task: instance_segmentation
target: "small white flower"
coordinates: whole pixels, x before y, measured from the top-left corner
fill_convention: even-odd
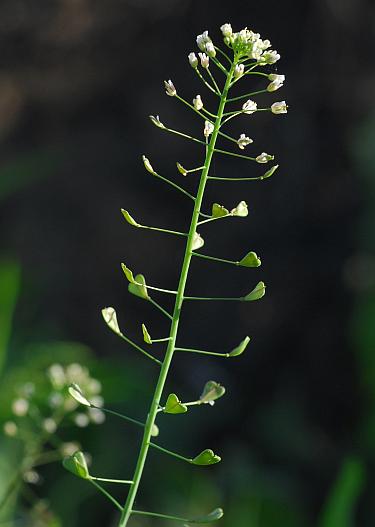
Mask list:
[[[208,41],[205,47],[205,50],[208,56],[212,58],[216,56],[216,51],[214,46],[212,42],[210,41],[209,43]]]
[[[195,109],[199,111],[200,110],[203,108],[203,102],[200,95],[198,94],[193,100],[193,104]]]
[[[283,114],[287,113],[287,105],[285,101],[278,101],[280,102],[276,102],[271,105],[271,110],[273,114]]]
[[[77,363],[70,363],[66,368],[66,372],[67,382],[80,382],[86,378],[88,374],[88,371],[81,365]]]
[[[101,392],[102,388],[100,381],[94,378],[91,378],[88,384],[88,389],[90,393],[94,394],[98,394]]]
[[[233,32],[232,27],[230,23],[224,23],[220,28],[224,37],[229,38],[233,35]]]
[[[234,77],[237,78],[241,77],[244,73],[244,64],[238,64],[235,66],[234,73]]]
[[[21,395],[27,398],[29,398],[33,395],[35,391],[35,387],[34,383],[30,382],[27,382],[21,387],[20,392]]]
[[[103,407],[104,403],[104,398],[99,395],[95,395],[91,397],[90,401],[92,406],[99,408]]]
[[[208,68],[209,66],[209,57],[204,53],[198,53],[199,59],[200,57],[201,65],[204,68]]]
[[[206,30],[201,34],[197,36],[196,41],[198,46],[201,51],[205,51],[206,44],[211,41],[210,37],[208,35],[208,31]]]
[[[7,435],[9,437],[13,437],[17,435],[18,429],[18,428],[15,422],[11,421],[6,421],[3,426],[3,430],[6,436]]]
[[[188,56],[189,62],[190,64],[194,69],[197,68],[198,64],[198,60],[195,53],[193,52],[191,52]]]
[[[241,134],[238,140],[237,141],[239,148],[243,150],[247,145],[253,143],[253,140],[245,135],[246,134]]]
[[[146,156],[143,155],[142,158],[144,165],[147,171],[152,174],[156,174],[155,173],[151,164],[149,160]]]
[[[251,114],[257,111],[257,103],[254,101],[249,99],[243,104],[242,109],[243,109],[245,114]]]
[[[214,129],[214,125],[209,121],[206,120],[205,122],[204,131],[204,135],[206,138],[213,133]]]
[[[283,75],[271,74],[267,77],[271,80],[270,84],[266,87],[268,92],[273,92],[277,90],[282,87],[285,80],[285,76]]]
[[[17,416],[24,416],[27,414],[29,407],[29,403],[26,399],[22,398],[21,398],[14,400],[12,404],[12,409],[13,413]]]
[[[64,442],[60,447],[61,454],[65,457],[67,457],[71,456],[80,449],[80,445],[78,443],[74,442]]]
[[[268,154],[264,152],[262,153],[256,157],[256,161],[259,163],[266,163],[269,161],[274,159],[274,156]]]
[[[176,89],[172,81],[170,80],[166,81],[164,81],[164,85],[166,90],[166,94],[169,96],[174,96],[177,94]]]
[[[36,484],[40,481],[40,477],[38,473],[34,470],[27,470],[23,475],[23,480],[27,483],[32,484]]]
[[[276,53],[278,52],[274,50],[268,50],[270,51],[265,51],[262,55],[259,60],[261,64],[273,64],[277,62],[280,58],[280,54]]]
[[[57,408],[64,404],[64,398],[62,394],[58,392],[52,392],[49,397],[48,399],[48,403],[51,408]]]
[[[52,434],[56,431],[57,427],[57,425],[54,419],[50,418],[46,418],[43,422],[43,428],[47,433]]]
[[[94,408],[90,408],[88,412],[90,418],[92,422],[96,424],[100,424],[104,423],[105,419],[105,413],[102,411]]]
[[[62,387],[65,384],[66,380],[64,368],[59,364],[55,364],[51,365],[48,370],[48,375],[50,379],[52,384],[58,387]]]
[[[74,418],[74,421],[77,426],[82,428],[86,427],[89,423],[89,418],[87,414],[83,413],[77,413]]]
[[[152,123],[156,126],[163,129],[165,128],[164,124],[161,122],[158,115],[156,117],[151,115],[149,117]]]

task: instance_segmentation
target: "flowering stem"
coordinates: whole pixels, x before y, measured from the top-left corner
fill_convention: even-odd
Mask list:
[[[223,65],[217,58],[213,57],[212,60],[215,64],[226,76],[228,75],[228,71],[227,70]],[[228,58],[230,61],[229,57]]]
[[[256,161],[256,158],[248,156],[243,155],[241,154],[237,154],[232,152],[219,149],[215,149],[215,152],[228,155],[245,159],[249,160]]]
[[[232,102],[246,98],[256,95],[264,93],[268,93],[269,92],[265,89],[261,90],[260,90],[243,95],[228,99],[228,102]],[[231,112],[228,113],[224,115],[230,115]]]
[[[232,61],[227,54],[218,47],[215,46],[215,50],[217,51],[223,56],[227,59],[230,65],[232,64]]]
[[[211,72],[209,68],[207,68],[207,73],[208,73],[215,88],[217,92],[217,93],[221,95],[221,92],[219,87],[214,78],[212,73]]]
[[[193,137],[189,135],[172,129],[165,127],[164,126],[164,130],[175,134],[193,141],[204,145],[207,144],[203,141]]]
[[[193,244],[205,189],[212,159],[215,151],[215,147],[231,81],[233,77],[235,63],[234,61],[227,76],[225,84],[221,96],[213,131],[207,144],[204,166],[202,172],[192,215],[185,251],[175,303],[170,330],[170,338],[165,355],[147,418],[143,437],[140,449],[133,479],[133,483],[130,488],[119,523],[119,527],[126,527],[132,512],[133,507],[141,480],[150,445],[151,434],[160,405],[161,399],[175,350],[181,312],[184,300],[184,296],[193,250]],[[170,519],[177,519],[174,516]],[[196,68],[197,73],[200,74]]]
[[[165,182],[188,197],[193,200],[195,200],[195,197],[184,189],[175,183],[166,178],[155,172],[153,172],[153,175],[161,180]]]
[[[195,68],[195,70],[199,77],[209,90],[213,92],[215,95],[220,96],[220,94],[206,81],[200,72],[198,68]]]

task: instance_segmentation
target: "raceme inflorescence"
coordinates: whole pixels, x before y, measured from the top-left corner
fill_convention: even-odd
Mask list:
[[[238,356],[247,348],[250,338],[246,337],[230,351],[226,353],[182,347],[178,342],[178,329],[184,303],[199,301],[228,301],[251,302],[262,298],[265,293],[265,284],[261,281],[254,286],[251,291],[239,297],[210,297],[188,296],[185,291],[192,258],[202,258],[208,261],[255,269],[261,265],[261,260],[254,251],[249,251],[239,260],[231,260],[201,253],[205,241],[197,230],[202,224],[236,217],[243,218],[248,215],[248,207],[245,201],[241,201],[232,209],[215,202],[209,214],[201,211],[206,185],[211,182],[254,181],[266,179],[274,174],[279,165],[273,165],[260,175],[236,178],[212,176],[210,170],[212,159],[217,154],[230,156],[262,165],[274,160],[274,156],[264,152],[257,152],[251,156],[241,153],[255,141],[243,132],[237,139],[224,132],[224,127],[233,119],[243,114],[250,116],[258,112],[269,112],[276,115],[288,113],[285,101],[277,101],[261,109],[254,98],[259,94],[275,92],[283,86],[285,76],[273,72],[273,66],[281,56],[272,49],[270,41],[261,39],[260,35],[246,28],[238,32],[233,32],[231,25],[227,23],[221,27],[225,50],[215,45],[206,31],[197,37],[198,54],[192,52],[187,56],[190,66],[206,88],[217,98],[216,110],[211,111],[206,108],[203,97],[198,94],[190,102],[182,97],[172,81],[164,81],[166,95],[182,103],[193,112],[202,123],[202,136],[197,138],[183,131],[173,129],[164,124],[158,116],[150,116],[151,122],[160,129],[201,145],[202,159],[197,168],[186,168],[177,162],[178,172],[184,176],[195,173],[199,175],[196,192],[192,194],[176,183],[156,172],[148,158],[143,156],[144,167],[148,172],[191,200],[192,210],[189,229],[185,232],[179,232],[172,229],[143,225],[126,210],[121,210],[125,220],[133,227],[166,233],[180,238],[185,244],[185,251],[180,270],[179,282],[175,291],[149,285],[142,274],[134,274],[130,268],[123,263],[122,268],[128,283],[129,292],[152,304],[171,323],[168,336],[154,339],[145,325],[141,326],[144,342],[149,346],[161,342],[165,347],[164,355],[155,355],[130,339],[120,330],[115,309],[109,306],[102,311],[104,319],[110,329],[126,342],[154,362],[159,374],[146,420],[142,421],[102,408],[101,412],[110,412],[144,429],[134,473],[129,480],[108,480],[91,476],[84,455],[80,451],[65,459],[64,466],[76,475],[87,480],[93,484],[110,499],[120,512],[119,527],[125,527],[133,515],[167,519],[187,524],[209,523],[221,518],[224,512],[220,507],[201,517],[188,518],[162,513],[138,510],[134,508],[149,450],[154,449],[194,465],[208,466],[220,462],[221,458],[210,449],[206,449],[194,457],[189,458],[166,449],[155,440],[159,432],[156,422],[160,413],[174,415],[186,413],[191,406],[215,403],[226,391],[217,381],[208,380],[199,399],[184,403],[174,392],[165,397],[164,391],[171,363],[175,353],[186,352],[229,358]],[[119,503],[98,481],[118,482],[128,486],[127,497],[124,504]],[[259,80],[262,86],[256,91],[231,97],[230,93],[239,81],[243,82]],[[80,403],[91,408],[96,407],[78,384],[70,386],[70,394]],[[169,312],[153,298],[154,291],[175,296],[173,313]],[[236,151],[217,148],[218,139],[232,142]]]

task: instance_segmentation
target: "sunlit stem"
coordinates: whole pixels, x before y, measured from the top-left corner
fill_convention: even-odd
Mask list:
[[[206,117],[198,110],[191,104],[187,101],[177,94],[176,95],[175,97],[188,107],[191,109],[201,117],[204,119],[206,119]],[[214,118],[216,118],[216,115],[203,108],[202,109],[201,111],[205,111],[207,114]]]
[[[268,93],[268,90],[264,89],[262,90],[260,90],[239,96],[228,99],[228,102],[232,102],[246,98],[247,98],[260,94],[264,93]],[[223,115],[229,115],[234,112],[229,112],[225,114]]]
[[[172,315],[165,310],[162,306],[153,299],[151,298],[149,298],[150,303],[153,305],[160,311],[168,318],[171,320],[173,320],[173,319]]]
[[[106,478],[94,477],[90,475],[90,479],[93,480],[98,481],[111,483],[126,484],[131,484],[134,482],[131,480],[126,480],[110,479]]]
[[[187,233],[185,233],[168,229],[167,229],[156,227],[147,226],[139,224],[138,223],[138,227],[145,229],[161,232],[163,232],[169,234],[173,234],[186,237],[187,235]]]
[[[162,364],[161,361],[156,358],[150,354],[127,337],[122,333],[117,333],[122,339],[139,351],[150,359],[156,363],[160,366]]]
[[[250,160],[252,161],[256,161],[256,158],[248,156],[246,156],[241,154],[237,154],[232,152],[219,149],[215,149],[215,152],[231,156],[238,157],[244,159]]]
[[[123,508],[117,500],[99,484],[91,478],[89,478],[89,481],[102,493],[121,511],[123,511]]]
[[[232,61],[228,55],[223,51],[219,48],[215,46],[215,50],[217,51],[228,60],[229,64],[232,65]]]
[[[201,258],[219,262],[224,263],[231,264],[236,266],[240,266],[239,261],[236,261],[224,259],[207,255],[200,253],[192,252],[193,255]]]
[[[219,131],[219,135],[225,138],[230,141],[235,143],[238,144],[238,141],[234,138],[228,135],[221,131]],[[222,124],[226,123],[225,122],[225,120],[224,120]]]
[[[226,68],[224,66],[216,57],[212,57],[211,59],[218,68],[223,72],[226,77],[228,73],[228,72]]]
[[[191,520],[171,515],[166,515],[166,514],[137,510],[134,509],[130,512],[133,514],[153,517],[166,519],[174,521],[184,522],[184,523],[188,522],[191,523]]]
[[[185,300],[194,301],[242,301],[245,300],[241,297],[203,297],[185,296],[184,298]]]
[[[217,356],[226,358],[230,357],[229,353],[223,353],[207,351],[198,349],[188,348],[182,348],[178,347],[177,346],[176,351],[193,353],[206,355]]]
[[[162,447],[152,442],[148,443],[154,448],[164,453],[176,458],[184,461],[190,463],[192,462],[192,459],[181,455]]]
[[[167,127],[164,127],[163,130],[167,131],[174,134],[188,139],[192,141],[196,142],[200,144],[206,145],[207,144],[203,141],[184,133],[171,129]]]
[[[270,177],[275,173],[279,166],[280,165],[274,165],[273,167],[264,174],[260,176],[256,177],[242,178],[229,178],[212,176],[208,176],[208,179],[219,181],[224,181],[228,182],[233,181],[257,181],[266,179]]]
[[[163,338],[155,339],[154,338],[152,339],[152,343],[164,342],[169,341],[171,337],[167,337]]]
[[[230,214],[222,215],[224,216],[211,217],[207,219],[201,221],[196,225],[201,225],[207,223],[218,220],[230,217],[233,217],[233,214],[229,213]]]
[[[182,193],[188,197],[193,200],[195,200],[195,197],[180,186],[154,171],[152,174],[156,177],[163,181]]]
[[[108,414],[114,415],[115,416],[132,423],[143,428],[144,428],[145,424],[145,423],[115,411],[107,409],[108,408],[102,408],[96,407],[92,405],[93,408],[96,408]]]
[[[207,72],[210,77],[211,80],[218,94],[221,94],[221,91],[214,77],[209,68],[207,68]]]
[[[210,91],[212,91],[215,95],[220,96],[220,95],[204,78],[197,67],[195,70],[197,74],[202,81]]]
[[[141,283],[134,281],[134,284],[146,287],[146,289],[149,289],[165,293],[169,294],[173,294],[173,295],[177,294],[177,291],[160,288],[153,286],[151,286],[147,284],[145,285]]]

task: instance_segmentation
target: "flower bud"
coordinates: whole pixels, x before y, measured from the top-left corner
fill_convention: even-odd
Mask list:
[[[16,436],[18,432],[18,428],[16,423],[12,421],[6,421],[3,426],[4,433],[9,437],[14,437]]]
[[[211,41],[207,43],[205,47],[205,50],[208,56],[212,58],[216,56],[216,51],[214,46],[212,42]]]
[[[285,101],[278,101],[280,102],[276,102],[271,105],[271,110],[273,114],[282,114],[287,113],[287,106]]]
[[[12,404],[12,410],[15,415],[21,417],[26,415],[29,409],[29,403],[26,399],[22,398],[21,398],[14,400]]]
[[[266,163],[269,161],[274,159],[274,156],[268,154],[264,152],[262,153],[256,157],[256,161],[259,163]]]
[[[165,128],[164,124],[162,123],[161,122],[158,115],[156,117],[151,115],[149,117],[152,123],[156,126],[163,129]]]
[[[267,87],[267,91],[269,92],[273,92],[277,90],[282,87],[285,79],[285,75],[271,74],[267,78],[272,81],[271,82]]]
[[[200,110],[203,108],[203,102],[200,95],[198,94],[193,100],[193,104],[195,109],[199,111]]]
[[[146,156],[143,155],[142,158],[143,162],[145,167],[148,172],[154,175],[155,173],[151,164],[149,160]]]
[[[201,66],[204,68],[208,68],[209,66],[209,57],[204,53],[198,53],[201,62]]]
[[[169,81],[164,81],[164,85],[166,90],[166,94],[169,96],[175,96],[177,92],[173,83],[171,80],[167,80]]]
[[[234,77],[237,78],[241,77],[244,73],[244,64],[238,64],[235,66],[234,73]]]
[[[225,38],[230,38],[233,34],[233,32],[231,24],[227,23],[226,23],[222,25],[220,29],[221,29],[222,33]]]
[[[188,173],[188,171],[178,162],[177,161],[176,165],[179,172],[184,176],[186,176]]]
[[[237,141],[239,148],[243,150],[247,145],[253,143],[253,140],[245,135],[246,134],[241,134],[238,140]]]
[[[213,133],[214,129],[214,125],[209,121],[206,120],[205,123],[204,131],[204,135],[206,138]]]
[[[277,62],[280,58],[280,54],[278,54],[276,50],[268,50],[270,51],[265,51],[262,55],[259,60],[260,63],[264,65],[267,64],[273,64]]]
[[[251,114],[257,111],[257,103],[254,101],[249,99],[243,104],[242,108],[245,114]]]
[[[204,31],[203,33],[197,36],[196,41],[198,46],[201,51],[205,51],[206,45],[209,42],[211,42],[211,40],[209,36],[208,35],[208,31]]]
[[[188,56],[189,62],[191,66],[195,69],[197,68],[198,64],[198,60],[195,53],[193,52],[191,52]]]

